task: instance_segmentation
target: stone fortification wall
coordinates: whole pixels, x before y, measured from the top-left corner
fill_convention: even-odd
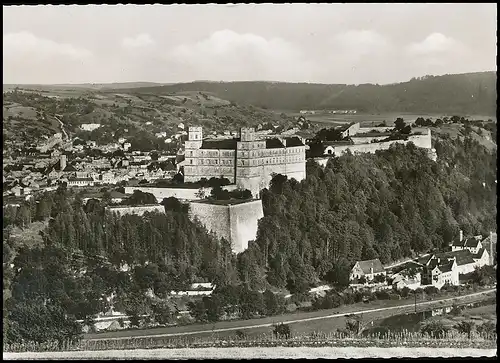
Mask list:
[[[231,243],[232,249],[235,253],[239,253],[247,249],[249,241],[256,238],[258,224],[258,220],[264,216],[261,199],[232,205],[219,205],[202,202],[190,202],[190,217],[198,219],[209,231],[213,231],[219,238],[225,238]]]
[[[135,214],[141,216],[147,212],[152,212],[156,211],[157,212],[164,213],[165,211],[164,206],[160,205],[144,205],[142,206],[120,206],[106,207],[106,212],[116,213],[121,216],[127,214]]]
[[[388,135],[377,136],[359,137],[360,134],[359,134],[355,136],[357,137],[352,137],[352,140],[355,145],[362,144],[368,144],[375,140],[376,141],[384,139],[388,137]]]
[[[374,130],[381,132],[390,132],[393,128],[394,127],[386,126],[382,127],[378,127],[374,126],[376,127],[360,127],[357,133],[359,134],[368,133]]]
[[[432,147],[431,129],[425,129],[421,131],[423,135],[413,135],[408,137],[408,140],[395,140],[384,142],[375,143],[359,144],[340,146],[334,146],[334,153],[338,156],[344,153],[349,149],[353,153],[374,153],[378,150],[385,150],[389,149],[391,145],[395,143],[405,144],[412,142],[416,146],[428,150],[430,158],[435,161],[437,157]],[[325,167],[330,157],[318,157],[312,159],[318,163],[318,164]]]
[[[431,130],[426,130],[423,135],[413,135],[408,137],[408,140],[393,140],[385,142],[365,144],[360,144],[340,146],[335,146],[334,151],[336,155],[340,155],[344,153],[349,149],[353,153],[374,153],[378,150],[387,150],[391,145],[395,143],[406,144],[410,142],[414,143],[418,147],[428,149],[432,149],[431,136]]]
[[[196,195],[200,189],[192,188],[176,188],[154,187],[142,187],[138,186],[136,187],[125,187],[125,194],[132,194],[135,190],[139,190],[145,193],[150,193],[154,195],[159,203],[165,198],[174,197],[181,200],[194,200],[199,199]],[[209,195],[211,192],[211,188],[202,188],[206,195]]]

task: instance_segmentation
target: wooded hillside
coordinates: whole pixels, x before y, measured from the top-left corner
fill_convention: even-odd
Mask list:
[[[405,112],[496,115],[496,72],[479,72],[477,73],[458,74],[439,76],[428,76],[401,83],[386,85],[363,84],[359,85],[262,82],[196,82],[122,90],[122,92],[164,94],[175,92],[194,91],[208,92],[239,104],[247,104],[265,108],[281,110],[324,109],[354,109],[360,112]]]

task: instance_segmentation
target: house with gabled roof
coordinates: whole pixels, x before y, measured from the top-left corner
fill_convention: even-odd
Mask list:
[[[459,285],[459,273],[456,261],[454,259],[450,261],[448,260],[443,261],[439,258],[432,259],[428,265],[424,267],[422,275],[422,285],[426,285],[433,286],[439,289],[446,284],[455,286]]]
[[[356,280],[364,276],[367,281],[373,280],[376,275],[386,275],[386,272],[380,260],[378,259],[371,259],[373,260],[358,261],[355,263],[351,270],[350,276],[350,280]]]
[[[469,250],[472,254],[476,254],[483,246],[482,247],[481,240],[483,239],[481,235],[479,235],[471,237],[464,238],[462,229],[461,231],[460,229],[460,235],[458,240],[452,242],[451,247],[451,251]]]

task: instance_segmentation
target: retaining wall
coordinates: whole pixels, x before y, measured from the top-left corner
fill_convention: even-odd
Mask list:
[[[247,249],[249,241],[256,239],[258,224],[258,220],[264,216],[261,199],[232,205],[220,205],[203,202],[190,202],[190,216],[192,219],[197,218],[209,231],[213,231],[219,238],[224,238],[231,243],[232,249],[235,253],[239,253]]]

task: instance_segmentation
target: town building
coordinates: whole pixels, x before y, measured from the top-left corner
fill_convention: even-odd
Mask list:
[[[298,137],[292,137],[261,139],[257,137],[254,128],[241,128],[240,137],[221,140],[203,139],[202,127],[189,127],[188,138],[185,142],[185,158],[183,162],[185,182],[197,182],[202,178],[221,177],[226,178],[232,183],[243,189],[249,189],[255,196],[264,188],[268,187],[273,173],[285,175],[298,181],[304,180],[306,174],[305,165],[306,161],[305,156],[306,144]]]

